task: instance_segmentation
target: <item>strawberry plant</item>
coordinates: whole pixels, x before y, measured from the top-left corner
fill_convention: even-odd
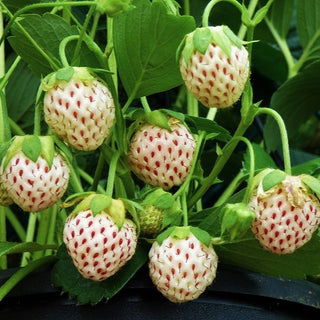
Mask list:
[[[318,0],[250,0],[246,1],[228,0],[125,0],[36,1],[2,0],[0,8],[0,270],[16,268],[13,276],[0,285],[0,301],[27,275],[45,265],[50,265],[52,285],[77,300],[79,304],[95,303],[114,297],[143,266],[149,266],[149,276],[155,289],[175,304],[197,299],[214,283],[224,265],[277,277],[319,282],[320,274],[320,158],[318,86],[320,70],[319,23],[320,5]]]

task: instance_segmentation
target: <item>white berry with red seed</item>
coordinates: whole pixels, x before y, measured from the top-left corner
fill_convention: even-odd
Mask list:
[[[212,246],[208,247],[202,243],[191,233],[184,239],[178,239],[170,236],[164,240],[161,244],[154,242],[149,252],[149,266],[150,276],[154,284],[161,293],[168,299],[173,302],[178,303],[186,302],[192,300],[197,299],[215,279],[218,261],[218,258]]]
[[[169,119],[171,131],[148,123],[142,126],[133,136],[130,142],[128,157],[130,166],[133,172],[145,183],[155,187],[161,187],[166,190],[176,186],[181,185],[188,175],[190,170],[196,145],[195,139],[185,126],[180,122],[173,118]]]
[[[262,246],[269,251],[278,254],[288,254],[292,253],[310,240],[313,234],[318,227],[320,220],[320,204],[318,199],[307,187],[301,180],[303,176],[293,176],[287,175],[285,179],[267,191],[264,191],[262,181],[252,195],[249,205],[256,213],[256,217],[251,227],[251,229]]]
[[[126,218],[120,230],[117,225],[113,220],[106,212],[102,212],[94,216],[91,209],[80,212],[73,216],[69,216],[66,221],[64,229],[63,238],[68,252],[72,259],[74,264],[83,277],[95,281],[102,281],[113,275],[132,258],[136,248],[137,242],[136,225],[130,220]]]
[[[206,107],[226,108],[232,106],[240,97],[243,91],[249,75],[249,62],[247,50],[242,45],[241,48],[231,43],[230,55],[226,54],[223,48],[216,43],[213,37],[207,47],[206,51],[201,53],[195,47],[187,62],[182,51],[180,58],[180,71],[186,87],[191,94]],[[218,39],[222,36],[226,37],[221,26],[207,28],[212,34],[219,33],[220,35]],[[191,42],[195,32],[186,35],[191,38]]]
[[[45,121],[54,133],[74,148],[79,150],[90,151],[98,148],[109,134],[114,122],[115,113],[114,102],[111,94],[109,90],[102,82],[86,73],[83,74],[85,68],[75,68],[75,75],[68,81],[58,80],[54,83],[50,83],[49,86],[43,85],[46,91],[44,98],[44,109]]]
[[[59,201],[65,192],[67,188],[69,180],[70,172],[69,168],[66,162],[60,154],[55,153],[51,167],[47,163],[43,156],[39,156],[36,162],[34,162],[24,155],[24,154],[21,150],[12,157],[4,170],[3,169],[3,165],[1,166],[2,178],[2,182],[10,197],[13,201],[25,211],[30,212],[38,212],[50,207]]]

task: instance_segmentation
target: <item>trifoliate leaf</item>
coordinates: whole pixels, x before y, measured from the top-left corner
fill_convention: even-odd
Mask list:
[[[262,186],[264,191],[267,191],[285,179],[286,175],[286,173],[280,170],[273,170],[264,177],[262,181]]]

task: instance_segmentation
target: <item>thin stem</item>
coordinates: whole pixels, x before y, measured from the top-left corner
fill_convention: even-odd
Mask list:
[[[56,256],[48,256],[31,262],[26,266],[25,267],[20,269],[7,280],[0,288],[0,301],[2,301],[5,296],[24,278],[32,272],[37,269],[45,265],[51,264],[52,263],[56,260]]]
[[[113,81],[116,92],[118,91],[118,84],[117,67],[117,63],[114,49],[113,36],[113,29],[114,19],[110,17],[107,17],[107,45],[105,51],[105,53],[108,58],[108,62],[109,70],[113,73],[112,76]]]
[[[0,45],[0,80],[5,74],[5,46],[4,42],[1,42]],[[0,6],[0,37],[2,37],[4,33],[3,22],[3,16],[2,9]]]
[[[18,55],[7,71],[3,77],[0,82],[0,90],[1,90],[6,86],[9,79],[12,74],[21,60],[21,57],[19,56]]]
[[[198,101],[188,90],[187,93],[187,114],[192,116],[196,116],[196,118],[199,114],[198,105]]]
[[[149,105],[146,97],[141,97],[140,100],[145,111],[148,113],[152,111]]]
[[[56,220],[58,211],[58,207],[59,206],[55,205],[50,208],[50,213],[49,220],[50,218],[49,224],[47,238],[47,244],[53,244],[54,242],[55,233],[56,229]],[[51,249],[47,249],[44,255],[46,256],[51,255],[53,250]]]
[[[309,55],[312,50],[315,43],[319,38],[320,36],[320,30],[318,30],[313,36],[308,43],[308,44],[303,51],[303,52],[299,59],[296,63],[294,67],[293,65],[291,72],[289,72],[289,76],[292,76],[298,73],[298,72],[303,65],[307,59]]]
[[[185,15],[190,15],[190,0],[184,0],[183,4],[184,14]]]
[[[196,202],[202,198],[202,197],[211,186],[213,182],[217,179],[218,175],[222,170],[232,154],[237,145],[237,141],[233,141],[232,145],[226,145],[222,150],[222,155],[218,157],[218,158],[209,175],[205,179],[202,184],[195,193],[194,193],[189,202],[189,207],[194,206]],[[241,120],[234,135],[235,136],[242,136],[249,126],[248,124],[244,124]]]
[[[9,117],[9,122],[10,128],[11,130],[14,135],[18,135],[22,136],[26,134],[16,122],[10,118]]]
[[[6,219],[5,207],[4,207],[0,205],[0,242],[6,242],[7,238]],[[6,269],[7,267],[7,258],[5,254],[4,256],[0,257],[0,269]]]
[[[180,198],[181,200],[181,204],[183,219],[183,226],[188,226],[188,215],[187,198],[187,192],[186,192],[182,194]]]
[[[199,135],[197,141],[196,149],[195,149],[191,166],[191,170],[190,170],[186,179],[177,191],[173,196],[177,199],[177,197],[182,195],[188,189],[190,182],[193,177],[193,173],[196,167],[196,163],[198,159],[198,157],[202,144],[203,141],[206,135],[206,133],[205,131],[201,131]]]
[[[9,207],[8,206],[5,210],[7,220],[9,222],[16,233],[21,241],[24,242],[26,238],[26,234],[25,230],[23,226],[18,219],[15,214],[11,211]]]
[[[218,3],[224,1],[228,2],[232,4],[242,13],[242,7],[240,3],[235,0],[211,0],[207,5],[204,10],[202,18],[202,26],[204,27],[208,27],[209,25],[209,18],[212,8]]]
[[[218,199],[214,204],[214,208],[218,207],[224,204],[232,195],[238,187],[240,184],[240,183],[244,176],[242,172],[239,172],[234,178],[228,185]]]
[[[108,177],[106,191],[105,193],[110,196],[112,197],[113,193],[115,177],[116,173],[117,163],[120,156],[120,152],[118,151],[116,151],[113,155],[110,163]]]
[[[35,233],[36,224],[37,220],[37,213],[29,213],[29,216],[27,230],[25,241],[28,242],[33,242],[34,237]],[[23,267],[27,265],[30,259],[31,254],[29,253],[31,252],[24,252],[22,256],[21,265],[21,267]]]
[[[47,238],[49,225],[50,219],[50,209],[46,209],[39,214],[39,221],[37,233],[36,240],[37,243],[43,245],[47,243]],[[35,251],[32,256],[32,260],[36,260],[42,257],[44,253],[44,251]]]
[[[6,26],[4,30],[3,35],[0,40],[0,43],[2,43],[4,39],[4,37],[7,33],[11,27],[12,25],[19,16],[29,11],[40,8],[56,8],[57,6],[57,2],[37,3],[29,5],[26,6],[16,11],[14,15],[12,15],[8,9],[1,0],[0,5],[6,12],[9,16],[10,20],[8,24]],[[67,1],[65,2],[59,2],[59,7],[80,6],[96,6],[96,1],[76,1],[78,2],[71,1]]]
[[[272,117],[276,122],[279,128],[280,132],[281,140],[282,144],[282,148],[284,164],[284,171],[289,175],[291,175],[291,164],[290,153],[288,136],[285,124],[282,118],[279,113],[272,109],[268,108],[260,108],[257,112],[257,114],[266,114]]]
[[[80,38],[80,36],[78,35],[72,35],[65,38],[60,42],[59,49],[59,55],[61,62],[64,68],[65,67],[69,67],[69,63],[66,56],[66,47],[69,42]]]
[[[92,38],[90,39],[94,39],[95,37],[96,32],[98,25],[101,15],[102,14],[98,11],[97,10],[94,16],[92,25],[89,36]]]
[[[77,58],[79,55],[81,49],[81,45],[84,37],[86,33],[88,25],[90,21],[91,17],[95,10],[95,6],[91,6],[86,16],[86,18],[82,26],[80,34],[74,53],[73,59]]]
[[[92,189],[93,191],[97,191],[101,193],[103,193],[105,192],[101,185],[97,184],[96,186],[93,178],[85,171],[80,168],[78,168],[79,175],[87,182],[91,185],[92,185]],[[104,159],[103,160],[104,162]]]
[[[255,9],[258,4],[258,0],[251,0],[248,6],[247,11],[248,9],[249,18],[251,19],[253,16]],[[243,24],[241,24],[238,34],[238,37],[243,40],[247,31],[247,27]]]
[[[278,32],[274,27],[273,25],[267,17],[265,17],[265,21],[271,33],[276,41],[282,52],[287,63],[288,71],[288,79],[292,77],[297,74],[297,70],[295,70],[295,62],[287,42],[284,38],[280,36]]]
[[[207,114],[206,118],[213,121],[217,113],[218,109],[216,108],[210,108]]]

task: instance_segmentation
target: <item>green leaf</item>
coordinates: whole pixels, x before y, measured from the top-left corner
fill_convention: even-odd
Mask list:
[[[320,61],[317,61],[306,68],[297,75],[284,83],[273,95],[271,99],[271,108],[277,111],[282,116],[287,128],[289,139],[292,140],[299,138],[299,131],[308,120],[315,115],[319,108],[320,93],[318,84],[320,81]],[[268,151],[276,150],[280,145],[279,131],[275,122],[271,117],[268,116],[264,130],[264,136]]]
[[[320,2],[317,0],[310,0],[306,1],[302,0],[297,0],[297,28],[300,40],[301,45],[305,50],[312,42],[312,46],[308,59],[315,58],[319,58],[320,54],[320,22],[319,18],[320,14]]]
[[[314,177],[307,175],[305,176],[303,176],[301,180],[302,180],[302,182],[306,184],[311,190],[319,195],[320,195],[320,180]]]
[[[32,252],[44,250],[49,249],[55,249],[58,247],[54,244],[48,244],[44,245],[33,242],[26,242],[22,243],[14,242],[0,242],[0,257],[9,254],[16,254],[26,252]]]
[[[175,53],[184,35],[192,31],[195,27],[194,19],[189,16],[175,16],[167,13],[164,5],[158,2],[152,3],[146,0],[132,1],[136,8],[128,12],[122,14],[114,18],[114,45],[120,77],[128,96],[132,96],[136,98],[150,95],[154,93],[165,91],[177,86],[182,83],[178,65],[175,59]]]
[[[313,175],[318,171],[320,171],[320,157],[316,157],[316,158],[305,162],[299,165],[292,167],[292,173],[295,175],[306,174]]]
[[[101,194],[96,194],[90,201],[90,210],[92,211],[93,215],[94,216],[100,213],[106,209],[109,208],[112,202],[112,198],[109,196]]]
[[[175,203],[175,199],[171,193],[165,193],[161,195],[155,200],[154,205],[156,207],[159,209],[167,209],[171,208],[174,204]]]
[[[219,125],[215,122],[211,120],[204,118],[200,117],[196,117],[188,115],[185,115],[185,120],[192,133],[198,134],[200,130],[201,131],[205,131],[208,134],[217,134],[216,136],[217,140],[223,141],[225,142],[230,140],[231,136],[229,132],[223,127]]]
[[[281,38],[286,38],[292,21],[292,18],[293,12],[295,8],[295,0],[291,0],[281,1],[277,0],[279,1],[274,1],[268,13],[268,16],[273,26],[277,31]]]
[[[295,279],[306,279],[308,275],[320,274],[320,257],[318,253],[320,249],[320,240],[319,236],[315,235],[309,242],[292,254],[284,255],[278,255],[270,253],[262,248],[256,239],[245,241],[239,243],[217,246],[215,248],[220,260],[220,262],[233,265],[260,273],[279,277]]]
[[[30,108],[32,108],[35,101],[36,94],[40,84],[39,78],[32,73],[25,62],[20,60],[19,64],[17,66],[14,70],[9,79],[8,83],[6,87],[6,99],[7,103],[8,113],[12,120],[16,122],[23,119],[23,117]],[[6,60],[6,65],[9,67],[17,56],[13,54]]]
[[[263,178],[262,182],[263,190],[266,191],[267,191],[285,179],[286,175],[286,173],[280,170],[273,170],[265,176]]]
[[[193,36],[193,41],[194,49],[195,49],[200,52],[200,53],[205,54],[206,51],[212,40],[212,34],[209,28],[198,28],[194,31]]]
[[[103,299],[109,299],[118,293],[133,276],[146,262],[148,258],[148,248],[138,245],[134,255],[116,274],[105,280],[100,282],[91,281],[82,277],[82,276],[75,267],[64,245],[59,248],[58,255],[58,261],[53,268],[52,275],[52,281],[54,286],[62,288],[62,292],[67,292],[70,297],[76,298],[79,304],[86,304],[88,303],[95,304],[99,302]]]
[[[42,149],[41,141],[39,137],[35,135],[26,135],[23,140],[22,145],[22,151],[26,157],[27,157],[34,162],[36,162],[41,153]]]

